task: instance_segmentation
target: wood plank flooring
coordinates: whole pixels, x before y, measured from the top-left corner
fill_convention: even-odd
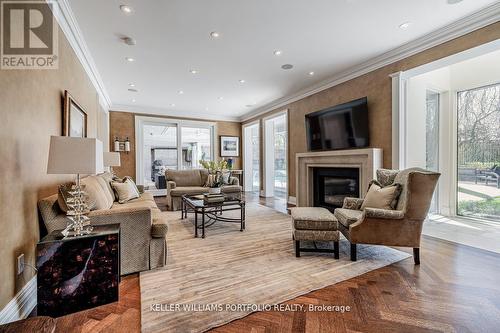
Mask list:
[[[477,249],[424,236],[421,251],[421,266],[414,266],[412,257],[400,262],[294,299],[288,303],[310,305],[345,305],[351,307],[351,311],[343,313],[331,312],[258,312],[215,329],[214,332],[409,332],[495,332],[500,325],[500,255]],[[123,279],[120,285],[120,302],[58,318],[56,332],[140,332],[140,295],[138,274],[134,274]],[[252,195],[247,195],[247,201],[254,201],[286,212],[286,205],[283,201],[264,200]],[[159,198],[157,204],[164,209],[164,199]]]

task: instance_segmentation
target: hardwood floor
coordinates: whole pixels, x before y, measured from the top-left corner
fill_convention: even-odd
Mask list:
[[[214,332],[416,332],[497,332],[500,325],[500,255],[470,247],[423,236],[421,252],[421,265],[415,266],[411,258],[320,290],[302,296],[286,303],[312,305],[342,305],[351,307],[350,312],[258,312],[215,329]],[[120,285],[120,302],[58,318],[56,332],[140,332],[140,295],[138,274],[134,274],[123,279]],[[247,194],[246,200],[259,203],[286,212],[286,203],[268,199],[263,199]],[[161,209],[165,200],[160,198],[158,204]],[[401,249],[408,252],[412,249]]]

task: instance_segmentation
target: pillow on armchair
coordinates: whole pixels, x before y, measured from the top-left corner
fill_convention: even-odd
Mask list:
[[[364,210],[366,208],[376,208],[380,209],[391,210],[395,209],[397,204],[397,200],[401,192],[401,184],[394,184],[387,186],[383,187],[378,184],[374,182],[370,186],[361,206],[361,210]]]

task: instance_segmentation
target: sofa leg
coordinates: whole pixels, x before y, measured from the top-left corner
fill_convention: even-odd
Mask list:
[[[335,241],[334,244],[334,257],[335,259],[339,259],[339,241]]]
[[[296,257],[300,257],[300,242],[299,240],[295,240],[295,251]]]
[[[413,252],[414,260],[415,265],[419,265],[420,263],[420,253],[419,248],[413,248]]]
[[[357,261],[357,245],[352,243],[350,245],[350,253],[351,261]]]

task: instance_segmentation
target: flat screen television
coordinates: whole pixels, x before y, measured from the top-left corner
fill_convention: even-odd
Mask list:
[[[347,103],[335,106],[306,115],[306,133],[309,151],[330,150],[367,147],[369,143],[368,111],[367,104],[367,98],[365,97]]]

